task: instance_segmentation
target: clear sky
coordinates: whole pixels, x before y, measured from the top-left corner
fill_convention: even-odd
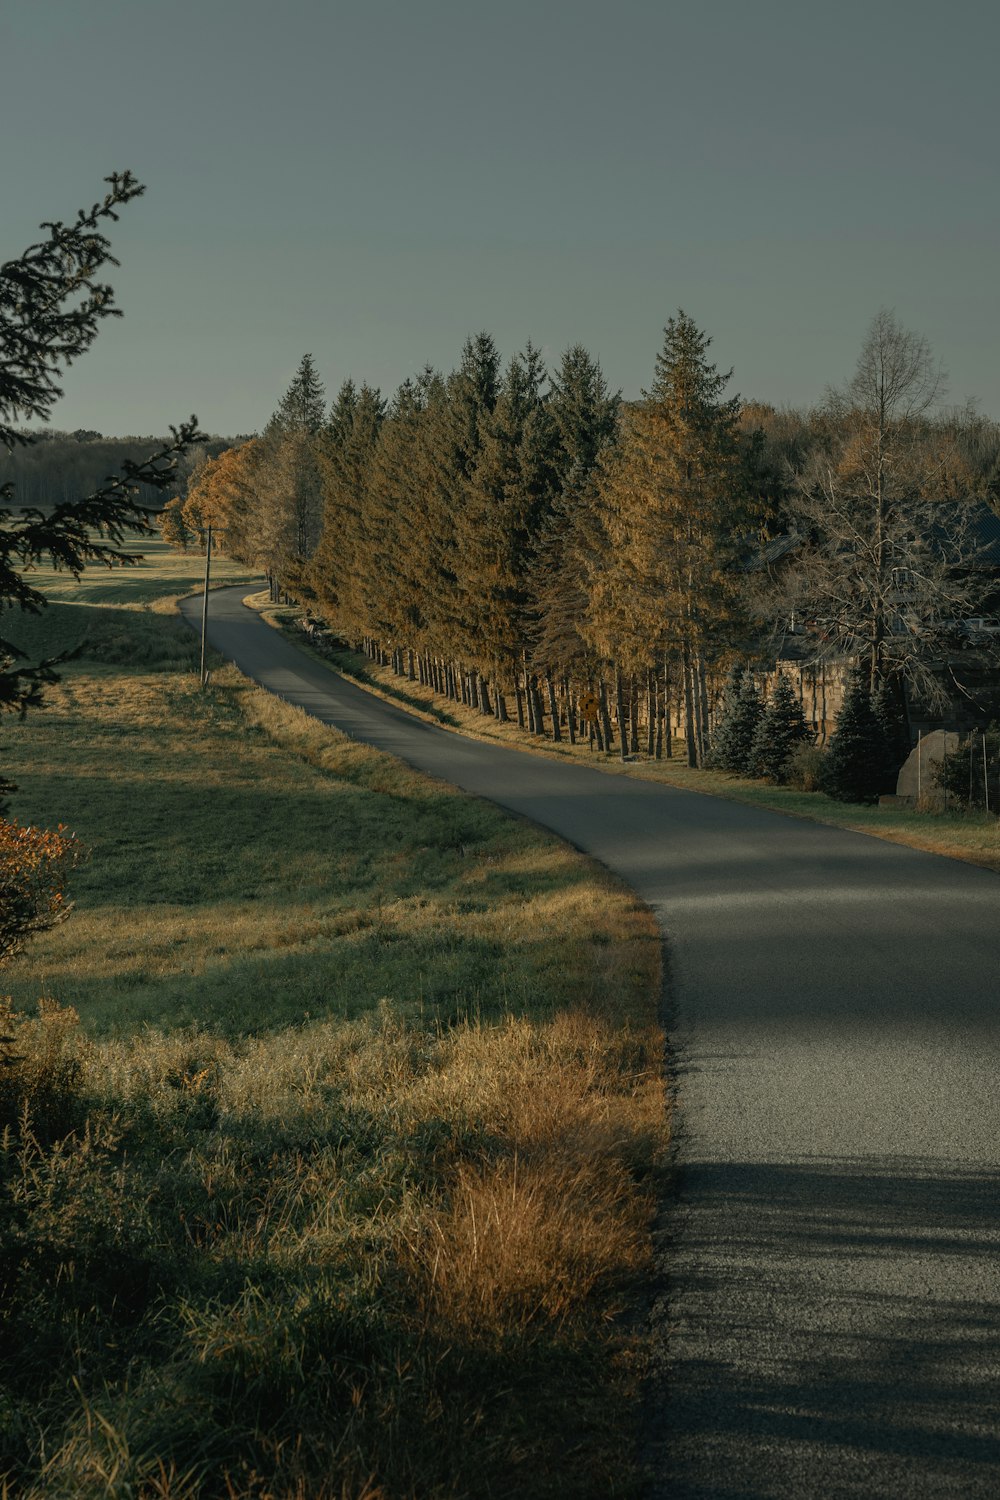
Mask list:
[[[949,397],[1000,418],[1000,195],[997,191],[999,8],[970,0],[741,0],[530,0],[0,0],[3,260],[21,252],[43,218],[66,218],[96,198],[109,171],[130,167],[148,187],[112,230],[121,269],[112,274],[124,319],[106,323],[95,346],[71,371],[52,423],[116,434],[161,432],[195,410],[206,430],[227,435],[261,428],[308,349],[332,394],[347,375],[392,389],[426,362],[452,369],[467,334],[486,328],[508,356],[531,338],[553,363],[570,343],[584,343],[627,397],[649,382],[665,319],[680,306],[714,337],[713,353],[745,396],[804,406],[850,374],[865,328],[881,305],[928,339],[949,373]]]

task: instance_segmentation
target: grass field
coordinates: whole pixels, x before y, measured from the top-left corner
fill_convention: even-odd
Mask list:
[[[401,1497],[635,1495],[640,1483],[633,1437],[644,1356],[640,1321],[650,1273],[650,1225],[666,1140],[658,998],[659,944],[651,915],[611,878],[555,840],[347,740],[219,667],[206,694],[196,689],[195,640],[163,601],[198,584],[201,563],[151,548],[144,570],[48,583],[55,603],[29,630],[34,646],[80,647],[44,710],[3,728],[5,767],[19,784],[13,812],[24,821],[71,826],[91,852],[73,880],[74,914],[5,971],[10,1065],[0,1068],[0,1469],[12,1497]]]
[[[342,673],[366,684],[374,691],[449,729],[525,751],[588,764],[609,773],[636,776],[696,792],[709,794],[837,826],[1000,871],[1000,818],[980,812],[918,811],[901,805],[880,807],[841,803],[819,792],[804,792],[722,772],[688,768],[683,742],[675,741],[673,757],[649,761],[641,754],[623,763],[616,751],[607,757],[583,744],[555,743],[549,738],[529,736],[513,722],[502,724],[472,709],[436,696],[432,689],[397,677],[389,667],[381,668],[358,652],[344,649],[317,653]],[[295,607],[271,607],[264,593],[251,596],[264,617],[306,648],[297,622],[303,612]]]

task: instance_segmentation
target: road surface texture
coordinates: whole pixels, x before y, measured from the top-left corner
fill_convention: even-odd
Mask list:
[[[663,1500],[768,1497],[996,1497],[1000,1495],[1000,1204],[997,1193],[1000,1126],[1000,879],[989,871],[790,817],[471,741],[423,723],[326,670],[240,604],[244,589],[211,594],[211,643],[260,684],[347,733],[550,828],[621,874],[655,911],[668,941],[671,1062],[677,1082],[678,1197],[668,1206],[662,1388],[654,1399],[652,1442]],[[197,627],[201,600],[182,606]]]

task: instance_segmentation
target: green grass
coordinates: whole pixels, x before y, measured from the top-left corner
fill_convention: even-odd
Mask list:
[[[69,823],[91,852],[73,880],[74,914],[5,971],[16,1017],[0,1015],[0,1033],[15,1037],[0,1082],[0,1461],[11,1495],[30,1497],[401,1497],[633,1495],[641,1484],[633,1438],[644,1351],[635,1329],[650,1269],[650,1225],[666,1134],[657,1010],[659,942],[649,913],[608,876],[554,839],[337,735],[219,666],[206,693],[196,689],[196,638],[162,607],[165,557],[126,605],[81,591],[42,617],[51,642],[82,643],[45,710],[4,728],[5,760],[20,787],[13,811],[24,820]]]

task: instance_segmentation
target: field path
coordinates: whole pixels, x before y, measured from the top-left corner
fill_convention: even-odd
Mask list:
[[[650,1426],[663,1500],[843,1497],[1000,1496],[1000,885],[992,872],[807,821],[481,743],[430,726],[336,676],[242,606],[243,588],[211,594],[210,640],[248,675],[313,715],[432,774],[543,824],[622,875],[655,911],[669,943],[672,1068],[677,1081],[679,1190],[667,1213],[664,1378]],[[200,624],[200,598],[182,606],[192,625]]]

